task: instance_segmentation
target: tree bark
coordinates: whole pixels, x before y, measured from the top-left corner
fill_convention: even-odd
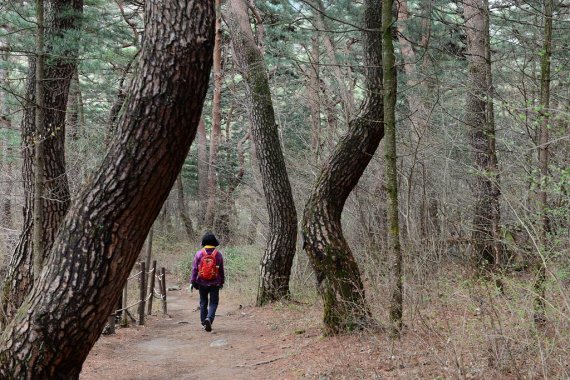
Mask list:
[[[43,211],[42,241],[45,248],[41,251],[41,261],[45,261],[64,217],[69,206],[69,188],[66,171],[64,148],[65,142],[65,119],[69,85],[75,69],[78,50],[77,40],[68,44],[69,48],[61,52],[61,46],[56,48],[55,44],[62,44],[62,39],[74,34],[80,27],[83,0],[52,0],[47,3],[45,19],[45,50],[46,62],[44,72],[45,81],[50,81],[44,92],[44,103],[45,115],[44,122],[45,136],[42,140],[43,150],[45,155],[44,176],[45,197],[42,201]],[[11,259],[2,297],[3,318],[10,319],[29,291],[34,281],[33,272],[32,252],[36,250],[32,243],[34,202],[32,197],[35,192],[33,181],[35,174],[33,167],[35,156],[33,149],[35,140],[35,74],[36,66],[35,59],[30,59],[26,97],[27,102],[21,126],[23,163],[22,176],[24,183],[24,219],[23,228],[17,245]],[[50,54],[57,49],[57,55]]]
[[[195,134],[207,87],[211,67],[214,33],[214,10],[210,0],[195,1],[165,0],[160,2],[145,2],[145,17],[147,21],[143,48],[136,80],[132,84],[124,115],[119,125],[119,131],[98,171],[79,193],[65,220],[40,277],[13,320],[0,339],[0,378],[33,378],[78,379],[82,364],[103,329],[107,317],[116,304],[123,286],[140,252],[146,236],[181,168]]]
[[[363,42],[366,95],[359,117],[351,121],[348,131],[324,165],[314,186],[304,210],[302,229],[305,250],[316,273],[319,290],[324,303],[324,322],[327,333],[332,334],[359,328],[369,322],[369,310],[365,298],[364,290],[358,267],[350,248],[342,233],[341,217],[343,208],[347,198],[359,180],[377,148],[384,134],[383,121],[381,34],[381,13],[379,0],[365,0]]]
[[[470,143],[473,154],[475,170],[474,189],[475,205],[472,237],[475,260],[479,269],[501,267],[503,259],[503,252],[500,241],[500,192],[498,166],[495,145],[495,131],[492,102],[492,84],[490,68],[489,36],[488,21],[488,9],[483,0],[465,0],[464,5],[464,11],[469,68],[466,101],[466,112],[465,121],[470,131]]]
[[[83,121],[83,105],[78,69],[76,65],[70,85],[67,108],[67,114],[66,129],[68,129],[69,137],[76,142],[79,138],[79,131]]]
[[[229,22],[235,54],[236,63],[245,79],[247,96],[249,101],[249,112],[252,125],[251,131],[261,175],[269,217],[269,235],[266,248],[260,266],[260,278],[256,304],[261,305],[289,296],[289,281],[295,250],[297,231],[297,215],[278,133],[265,64],[261,52],[255,42],[249,21],[248,8],[244,0],[229,0],[230,12]]]

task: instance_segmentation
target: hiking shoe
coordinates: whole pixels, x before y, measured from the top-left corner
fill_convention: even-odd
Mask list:
[[[205,319],[204,323],[204,327],[205,331],[210,332],[212,331],[211,322],[209,319]]]

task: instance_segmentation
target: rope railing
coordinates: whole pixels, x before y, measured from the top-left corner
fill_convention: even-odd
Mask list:
[[[129,322],[129,318],[133,321],[140,325],[144,325],[145,314],[149,315],[152,314],[152,300],[155,298],[161,300],[163,314],[167,315],[166,292],[166,280],[165,269],[163,266],[158,274],[156,266],[156,261],[153,261],[152,266],[147,272],[144,261],[139,263],[139,271],[128,277],[127,281],[123,290],[123,294],[120,303],[115,311],[109,318],[110,331],[114,334],[114,325],[116,316],[121,315],[121,326],[128,326]],[[138,277],[139,296],[137,302],[128,303],[128,288],[129,282]],[[138,306],[137,315],[139,319],[135,319],[128,309]],[[155,282],[157,282],[158,288],[155,288]],[[148,304],[148,307],[145,313],[145,308]]]
[[[139,272],[127,278],[127,281],[137,277],[143,272],[141,271],[139,271]]]

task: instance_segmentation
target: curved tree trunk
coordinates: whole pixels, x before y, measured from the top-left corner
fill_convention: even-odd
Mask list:
[[[69,187],[67,179],[64,150],[65,140],[65,120],[70,81],[75,70],[78,51],[78,42],[69,43],[70,48],[62,52],[59,46],[57,56],[50,55],[62,38],[67,38],[79,29],[83,4],[83,0],[53,0],[47,3],[46,16],[45,54],[47,59],[44,70],[44,78],[47,84],[44,91],[44,104],[45,110],[44,125],[46,138],[42,140],[45,158],[44,171],[44,186],[42,239],[44,246],[40,262],[45,260],[69,206]],[[34,176],[33,163],[35,159],[34,144],[36,129],[34,125],[35,115],[35,60],[30,59],[27,90],[27,103],[21,127],[23,150],[23,160],[22,175],[24,182],[24,223],[20,238],[10,262],[8,275],[5,281],[2,296],[3,317],[9,320],[29,291],[33,282],[32,242],[33,226],[33,200],[35,191],[33,181]]]
[[[107,318],[116,304],[122,289],[143,245],[146,236],[181,168],[195,134],[207,87],[211,67],[214,32],[214,11],[211,1],[164,0],[160,2],[146,2],[146,27],[143,51],[140,58],[137,78],[133,82],[117,135],[98,171],[84,189],[80,191],[65,220],[40,277],[13,320],[0,339],[0,378],[72,379],[78,378],[84,360],[103,329]]]
[[[381,52],[381,13],[379,0],[365,0],[364,21],[364,65],[366,72],[366,83],[367,95],[360,115],[350,123],[349,129],[323,167],[304,210],[302,231],[304,240],[304,248],[316,273],[319,288],[324,304],[324,323],[328,333],[338,333],[359,328],[369,320],[369,310],[365,300],[364,290],[356,261],[342,233],[341,216],[346,199],[356,185],[375,152],[383,136],[382,61]]]
[[[269,235],[266,248],[260,266],[260,280],[257,297],[257,305],[262,305],[268,302],[278,300],[289,295],[289,281],[295,249],[297,230],[297,215],[276,125],[266,69],[262,54],[254,40],[248,16],[248,7],[244,0],[229,0],[231,12],[229,22],[237,65],[241,70],[245,80],[250,105],[249,109],[252,126],[251,130],[262,179],[269,217]]]

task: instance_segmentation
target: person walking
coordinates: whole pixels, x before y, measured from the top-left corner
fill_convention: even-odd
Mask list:
[[[217,248],[220,244],[215,235],[208,231],[202,238],[201,244],[202,248],[195,255],[193,262],[191,278],[191,286],[199,291],[200,299],[200,318],[203,329],[208,332],[212,331],[212,327],[219,302],[219,290],[223,287],[225,279],[223,257]]]

